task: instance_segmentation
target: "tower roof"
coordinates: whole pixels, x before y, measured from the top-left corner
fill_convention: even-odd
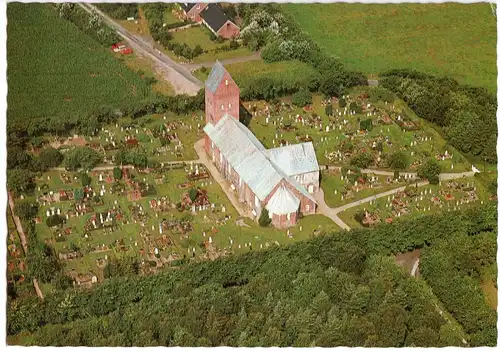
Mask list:
[[[223,77],[226,72],[226,70],[221,63],[217,60],[213,66],[211,71],[205,83],[206,88],[212,92],[214,94],[222,81]]]

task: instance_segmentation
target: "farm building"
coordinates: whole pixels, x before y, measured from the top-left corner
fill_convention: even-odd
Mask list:
[[[178,3],[181,8],[185,17],[196,23],[201,23],[202,21],[200,14],[200,12],[209,4],[205,3]]]
[[[295,225],[299,214],[315,214],[317,204],[312,195],[319,190],[319,167],[312,142],[269,149],[266,149],[247,127],[239,121],[239,89],[230,75],[219,62],[216,62],[205,84],[206,119],[205,134],[205,149],[223,177],[229,181],[240,202],[247,204],[255,217],[259,217],[263,207],[267,208],[274,227],[283,228]]]
[[[215,3],[179,3],[185,17],[197,23],[202,23],[213,33],[217,36],[226,39],[236,38],[240,32],[240,28],[227,17],[221,6]]]

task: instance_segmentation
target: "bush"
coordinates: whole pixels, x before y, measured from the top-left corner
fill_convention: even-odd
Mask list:
[[[196,188],[191,188],[189,191],[189,197],[192,202],[193,202],[197,199],[198,195],[198,189]]]
[[[344,98],[340,98],[338,104],[339,102],[339,107],[342,108],[346,107],[347,103],[345,99]]]
[[[357,167],[362,168],[366,168],[373,163],[373,159],[372,155],[368,152],[359,152],[359,153],[353,156],[350,161],[350,164]]]
[[[388,165],[394,170],[403,170],[407,167],[409,163],[409,159],[407,155],[402,151],[397,151],[389,155],[388,160]]]
[[[86,187],[90,185],[91,181],[91,177],[86,173],[80,173],[80,175],[81,183],[82,187]]]
[[[292,102],[295,106],[302,107],[309,105],[312,103],[312,94],[308,91],[302,88],[292,96]]]
[[[48,227],[52,227],[57,226],[63,223],[64,223],[64,217],[56,214],[48,217],[47,216],[46,223]]]
[[[261,227],[267,227],[271,224],[272,220],[269,216],[269,213],[267,209],[265,208],[264,207],[261,211],[261,213],[258,222]]]
[[[362,130],[371,131],[373,128],[373,124],[372,119],[368,119],[360,121],[360,130]]]

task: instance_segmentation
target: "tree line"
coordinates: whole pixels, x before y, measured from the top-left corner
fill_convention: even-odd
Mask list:
[[[405,346],[461,346],[461,334],[444,321],[435,307],[436,299],[424,281],[408,277],[389,254],[420,248],[427,250],[444,238],[462,235],[474,236],[485,231],[497,232],[496,206],[486,205],[458,212],[427,216],[411,221],[397,221],[391,225],[382,224],[370,230],[361,229],[324,235],[296,244],[227,257],[212,262],[188,263],[180,270],[163,272],[153,276],[139,276],[132,273],[125,277],[114,277],[87,292],[59,291],[42,301],[33,300],[8,302],[8,335],[29,331],[31,344],[59,346],[65,345],[110,346],[328,346],[400,347]],[[464,325],[472,346],[496,344],[495,319],[484,319],[473,330]],[[460,317],[448,300],[443,300],[445,305],[460,322]],[[454,285],[446,286],[450,293],[460,291],[461,287]]]
[[[485,89],[458,84],[455,80],[447,77],[438,77],[408,69],[399,69],[383,73],[380,81],[381,85],[395,93],[413,109],[417,115],[441,127],[446,139],[456,148],[463,153],[479,157],[488,162],[495,163],[497,159],[496,150],[497,130],[496,121],[497,99]]]

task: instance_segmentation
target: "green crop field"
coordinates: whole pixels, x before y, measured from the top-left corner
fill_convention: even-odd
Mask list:
[[[116,59],[103,47],[80,30],[70,22],[60,18],[49,4],[30,4],[12,3],[8,5],[7,14],[8,19],[7,34],[8,119],[13,120],[22,120],[38,118],[53,118],[57,120],[73,116],[85,115],[94,109],[103,105],[113,107],[140,96],[146,86],[139,76]]]
[[[456,4],[452,3],[436,4],[337,4],[285,4],[282,8],[295,19],[303,30],[330,53],[339,57],[346,65],[348,69],[356,70],[375,75],[383,71],[395,68],[412,68],[429,73],[441,75],[449,75],[461,83],[487,87],[492,92],[496,92],[496,41],[496,20],[489,5],[484,3],[476,4]]]

